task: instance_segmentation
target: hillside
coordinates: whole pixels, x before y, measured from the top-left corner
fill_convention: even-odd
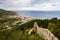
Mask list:
[[[60,39],[60,26],[59,28],[60,24],[60,19],[54,18],[50,19],[46,19],[42,20],[43,19],[37,19],[25,16],[21,15],[19,15],[15,12],[11,11],[7,11],[2,9],[0,9],[0,15],[2,15],[0,18],[0,40],[44,40],[44,38],[40,37],[39,34],[36,33],[36,31],[32,31],[31,35],[28,34],[28,33],[30,30],[31,29],[34,27],[35,26],[33,26],[35,22],[37,22],[38,26],[44,29],[48,29],[51,33],[59,39]],[[43,32],[42,31],[42,33],[43,33]]]
[[[21,30],[20,25],[22,23],[23,23],[26,24],[24,23],[33,19],[31,19],[29,20],[30,17],[26,17],[21,15],[19,17],[19,14],[18,16],[16,12],[3,10],[4,9],[0,9],[0,16],[1,14],[0,19],[0,40],[43,40],[43,38],[39,37],[39,35],[38,34],[33,32],[31,35],[27,35],[29,34],[25,31],[23,30],[25,29]],[[27,29],[28,30],[31,28]],[[22,24],[22,25],[23,25],[24,24]],[[22,26],[22,28],[23,28],[23,27]]]
[[[3,17],[12,16],[18,14],[16,12],[4,10],[2,9],[0,9],[0,18]]]

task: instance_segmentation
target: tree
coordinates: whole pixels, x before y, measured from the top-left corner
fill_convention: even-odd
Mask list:
[[[55,30],[55,29],[53,28],[57,26],[53,23],[51,23],[49,22],[48,28],[53,34]]]
[[[58,24],[57,23],[57,18],[53,18],[49,21],[52,23]]]

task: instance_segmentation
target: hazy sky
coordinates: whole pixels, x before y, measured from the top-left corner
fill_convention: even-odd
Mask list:
[[[0,0],[0,9],[15,10],[41,10],[46,11],[51,10],[49,11],[54,10],[60,10],[60,0]]]

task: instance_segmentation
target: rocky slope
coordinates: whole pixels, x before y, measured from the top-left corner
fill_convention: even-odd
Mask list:
[[[40,28],[36,22],[34,24],[34,28],[33,28],[27,33],[30,35],[32,34],[30,33],[34,30],[38,33],[36,34],[40,34],[38,35],[46,40],[60,40],[58,38],[54,36],[54,34],[49,31],[49,30],[44,28]]]

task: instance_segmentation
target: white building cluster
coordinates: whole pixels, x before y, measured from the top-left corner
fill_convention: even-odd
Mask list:
[[[33,19],[33,18],[26,16],[20,15],[17,15],[13,16],[9,16],[9,18],[21,18],[19,19],[26,21],[24,20],[29,21]]]

